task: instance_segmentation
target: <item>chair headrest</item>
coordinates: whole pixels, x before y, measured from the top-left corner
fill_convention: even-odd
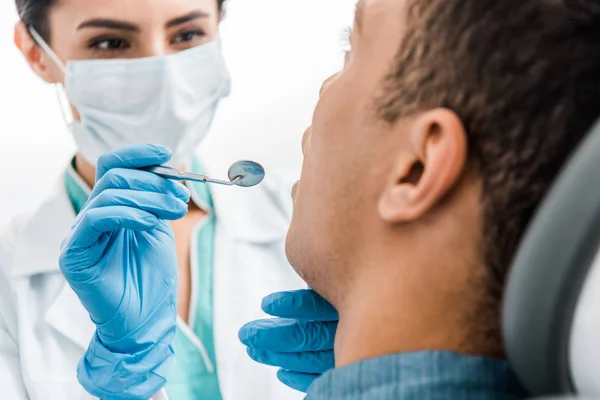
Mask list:
[[[553,395],[581,393],[581,381],[589,393],[582,394],[600,394],[600,318],[597,325],[585,323],[586,313],[581,316],[577,309],[585,309],[583,302],[589,302],[591,298],[582,294],[600,291],[600,286],[591,289],[585,284],[600,267],[595,261],[600,247],[600,123],[596,123],[569,159],[532,220],[517,253],[509,275],[503,307],[503,334],[508,358],[522,382],[534,395]],[[574,349],[581,348],[581,339],[595,334],[597,354],[583,354],[586,358],[595,357],[595,371],[587,371],[596,374],[597,379],[575,375],[574,371],[583,370],[573,366],[586,364]],[[600,303],[596,307],[600,315]],[[577,344],[571,341],[577,337]]]

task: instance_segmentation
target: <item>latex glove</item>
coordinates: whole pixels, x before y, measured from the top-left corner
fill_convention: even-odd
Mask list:
[[[263,300],[262,307],[267,314],[278,317],[251,322],[242,327],[238,337],[247,348],[249,356],[257,362],[282,368],[277,373],[279,380],[288,386],[299,391],[306,392],[314,380],[328,370],[334,368],[333,345],[338,322],[338,312],[324,299],[312,290],[300,290],[272,294]]]
[[[87,203],[76,219],[70,235],[63,244],[59,262],[61,271],[89,314],[97,329],[86,353],[78,367],[78,380],[91,395],[105,400],[140,399],[147,400],[162,388],[173,356],[172,341],[176,331],[178,271],[173,232],[168,221],[181,218],[186,214],[190,193],[185,186],[162,178],[152,173],[135,169],[167,163],[171,154],[167,148],[147,145],[126,148],[102,156],[98,162],[96,184]]]

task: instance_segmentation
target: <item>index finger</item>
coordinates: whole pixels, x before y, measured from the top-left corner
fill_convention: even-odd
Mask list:
[[[258,350],[273,351],[284,353],[293,353],[297,352],[333,350],[334,343],[337,327],[337,323],[333,322],[323,322],[305,321],[290,319],[273,318],[249,322],[241,328],[238,333],[238,337],[242,344]]]
[[[327,321],[337,321],[339,317],[337,311],[331,304],[312,289],[301,290],[281,292],[272,294],[264,298],[262,304],[262,308],[267,314],[278,317],[304,320]]]
[[[103,155],[98,159],[96,177],[96,182],[102,178],[107,171],[116,168],[120,168],[135,169],[149,167],[163,164],[169,161],[172,153],[170,149],[162,146],[147,144],[135,145],[116,150]]]

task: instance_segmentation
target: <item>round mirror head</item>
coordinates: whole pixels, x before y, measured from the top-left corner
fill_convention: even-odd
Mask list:
[[[236,182],[236,185],[242,187],[250,187],[255,186],[262,182],[265,176],[265,170],[261,165],[255,162],[242,160],[235,163],[231,166],[228,172],[228,176],[231,182],[238,177],[243,178]]]

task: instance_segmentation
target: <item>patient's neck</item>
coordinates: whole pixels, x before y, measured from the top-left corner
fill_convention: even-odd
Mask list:
[[[363,268],[366,274],[357,280],[353,288],[347,291],[342,304],[336,306],[340,314],[340,321],[336,335],[335,348],[336,367],[340,367],[362,360],[395,353],[422,351],[449,351],[466,354],[502,358],[501,340],[494,332],[489,340],[489,330],[480,330],[480,323],[495,323],[492,310],[480,320],[482,303],[469,273],[464,273],[466,267],[458,264],[465,258],[457,257],[455,266],[451,259],[426,261],[403,268],[394,265],[387,269],[388,273],[382,275],[381,268]],[[384,262],[380,257],[378,262]]]

